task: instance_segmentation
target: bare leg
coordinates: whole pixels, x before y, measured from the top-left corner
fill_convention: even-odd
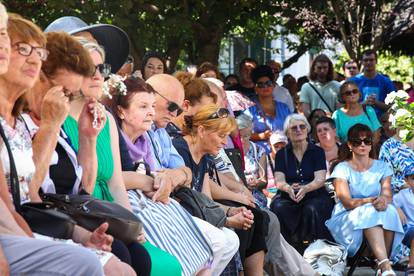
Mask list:
[[[394,238],[394,232],[392,231],[387,230],[383,229],[384,233],[384,240],[387,252],[387,255],[390,256]]]
[[[243,273],[247,276],[252,276],[263,275],[264,257],[265,256],[264,251],[259,251],[245,259],[245,273]]]
[[[371,228],[367,229],[364,230],[364,234],[373,252],[375,257],[380,261],[385,259],[388,258],[387,251],[384,239],[384,232],[382,228],[383,227],[376,226]],[[381,271],[390,270],[391,266],[389,262],[386,262],[381,265]]]

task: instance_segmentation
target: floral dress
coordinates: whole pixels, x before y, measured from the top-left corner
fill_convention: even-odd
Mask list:
[[[30,134],[24,122],[20,117],[16,118],[16,123],[14,128],[7,124],[7,122],[0,116],[0,123],[3,128],[11,149],[15,162],[20,185],[20,199],[21,203],[30,202],[29,193],[29,185],[35,171],[35,166],[32,158],[33,154],[32,149],[32,142]],[[10,169],[9,156],[6,148],[3,142],[1,142],[0,158],[1,158],[3,168],[9,188],[9,192],[11,195],[10,180]]]
[[[393,170],[393,174],[391,180],[391,185],[394,192],[398,192],[405,182],[404,177],[406,170],[414,165],[414,151],[409,147],[399,140],[392,137],[385,141],[380,150],[379,159],[387,163]]]

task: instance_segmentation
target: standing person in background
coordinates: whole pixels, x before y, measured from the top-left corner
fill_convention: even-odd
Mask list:
[[[161,54],[154,52],[147,52],[144,56],[142,60],[141,66],[141,70],[142,78],[145,80],[149,79],[152,76],[158,74],[162,74],[166,72],[167,68],[165,59]]]
[[[338,96],[340,84],[334,80],[334,71],[332,62],[326,55],[320,54],[313,60],[310,71],[309,82],[304,84],[303,85],[300,91],[300,98],[301,108],[305,116],[308,117],[311,111],[317,108],[323,109],[328,114],[332,114],[336,109],[338,105]]]
[[[255,88],[254,90],[255,85],[252,80],[251,75],[252,70],[257,67],[257,63],[254,59],[250,58],[244,58],[239,64],[239,73],[240,81],[237,85],[227,88],[227,90],[234,90],[238,91],[243,95],[249,98],[254,98],[255,94]]]
[[[239,77],[237,75],[233,74],[230,74],[226,76],[224,80],[224,86],[225,90],[231,90],[228,88],[235,86],[239,84]]]
[[[363,73],[349,79],[357,84],[362,94],[362,99],[364,102],[364,104],[372,106],[375,110],[378,117],[380,117],[388,108],[384,101],[388,93],[392,91],[395,91],[395,87],[391,80],[386,76],[377,72],[376,70],[377,58],[377,54],[375,50],[370,49],[363,52],[361,64],[363,65]]]
[[[265,65],[263,65],[253,69],[251,79],[255,85],[255,89],[257,96],[254,100],[256,105],[250,107],[242,113],[250,117],[253,122],[253,132],[251,138],[251,140],[264,147],[268,155],[271,151],[269,140],[272,133],[277,130],[282,130],[285,119],[291,112],[286,104],[278,101],[274,100],[272,93],[275,86],[274,75],[270,67]]]
[[[274,75],[274,88],[272,93],[274,100],[284,103],[289,107],[290,112],[294,112],[295,109],[292,97],[289,92],[285,87],[281,86],[278,85],[277,81],[282,68],[280,63],[273,60],[270,60],[265,64],[271,68]]]
[[[290,74],[287,74],[283,76],[283,84],[282,86],[288,90],[293,101],[294,109],[294,110],[298,110],[299,101],[298,88],[298,84],[296,79]]]
[[[342,68],[343,68],[344,74],[344,75],[347,79],[355,76],[360,73],[359,72],[359,71],[357,62],[351,59],[346,61],[345,61]]]

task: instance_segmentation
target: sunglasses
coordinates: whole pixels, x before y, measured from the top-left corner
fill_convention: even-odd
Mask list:
[[[301,131],[306,129],[307,128],[305,124],[301,124],[299,125],[298,125],[290,127],[290,130],[293,131]]]
[[[172,101],[171,101],[164,96],[158,92],[156,91],[157,94],[167,101],[167,109],[169,112],[173,112],[177,111],[177,116],[179,116],[183,111],[181,107],[176,103]]]
[[[226,118],[228,117],[230,113],[228,109],[224,108],[220,108],[218,109],[206,119],[210,120],[211,119]]]
[[[257,88],[263,88],[272,87],[273,85],[273,83],[270,79],[269,81],[263,82],[257,82],[256,85]]]
[[[351,145],[355,147],[357,147],[361,145],[363,144],[361,143],[363,143],[368,146],[372,145],[372,138],[365,138],[363,139],[356,139],[350,140]]]
[[[356,95],[354,94],[359,94],[359,90],[358,89],[354,89],[352,90],[348,90],[343,92],[342,94],[346,96],[351,96],[352,94]]]
[[[95,66],[95,70],[93,75],[94,75],[99,71],[102,77],[107,78],[111,73],[111,65],[106,63],[102,64],[99,64]]]
[[[42,47],[36,47],[24,42],[18,42],[12,45],[12,46],[16,48],[19,54],[23,56],[30,56],[34,50],[42,62],[43,61],[46,61],[49,54],[49,51],[46,49]]]

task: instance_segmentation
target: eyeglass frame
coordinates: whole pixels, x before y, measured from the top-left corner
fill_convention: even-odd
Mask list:
[[[97,64],[95,67],[93,75],[93,76],[97,73],[98,69],[102,77],[107,78],[111,73],[111,64],[105,63],[99,63],[101,64]],[[109,71],[107,73],[101,72],[105,70]],[[101,66],[102,70],[100,68]]]
[[[169,112],[173,112],[177,111],[177,116],[178,116],[183,113],[183,109],[176,103],[172,101],[171,101],[163,95],[157,91],[155,91],[155,93],[162,97],[162,98],[166,100],[168,105],[167,108]]]
[[[300,124],[298,125],[289,127],[290,130],[293,131],[299,131],[297,130],[302,131],[307,129],[307,128],[306,124]]]
[[[274,83],[272,80],[267,80],[269,81],[262,82],[258,82],[254,85],[258,88],[263,89],[271,87],[275,84]]]
[[[230,111],[226,108],[218,108],[214,113],[208,116],[207,120],[216,119],[228,118],[229,114],[230,116]]]
[[[46,56],[43,60],[42,57],[37,53],[39,52],[36,52],[41,60],[44,61],[46,61],[48,57],[50,52],[46,48],[42,47],[33,46],[30,44],[26,42],[22,41],[18,41],[18,42],[12,44],[11,46],[16,48],[17,51],[21,56],[30,57],[34,50],[39,49],[44,50],[46,54]],[[24,44],[30,46],[30,51],[27,55],[22,53],[19,49],[20,49],[20,44]]]
[[[354,147],[358,147],[362,145],[363,142],[364,144],[364,145],[368,146],[372,146],[373,142],[373,141],[372,137],[366,137],[363,139],[358,138],[350,140],[349,139],[350,144]]]

